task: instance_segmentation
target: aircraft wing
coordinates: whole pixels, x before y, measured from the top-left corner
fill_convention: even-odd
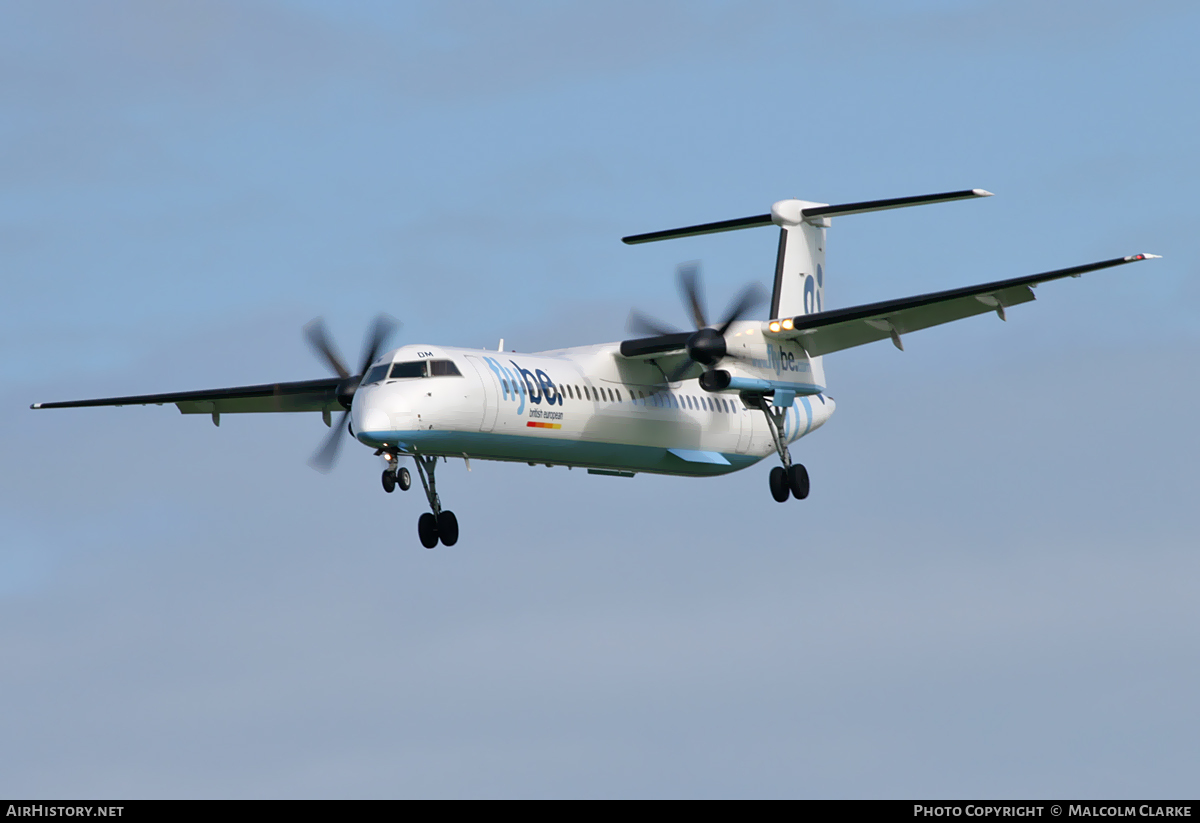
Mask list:
[[[1158,257],[1150,254],[1139,254],[1085,265],[973,286],[853,307],[798,316],[785,320],[772,322],[767,337],[795,340],[813,357],[889,338],[902,350],[900,335],[975,315],[994,311],[1004,320],[1004,308],[1036,299],[1032,289],[1041,283],[1068,277],[1076,277],[1088,272]]]
[[[274,412],[302,412],[342,410],[335,393],[340,378],[333,377],[314,380],[267,384],[208,390],[32,404],[33,409],[162,404],[174,403],[183,414],[259,413]]]

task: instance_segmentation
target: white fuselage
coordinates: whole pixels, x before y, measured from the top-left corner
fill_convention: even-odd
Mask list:
[[[621,358],[617,343],[531,354],[413,345],[395,350],[380,358],[358,389],[352,405],[351,424],[356,439],[373,448],[429,456],[449,456],[584,467],[606,473],[649,472],[697,476],[723,474],[749,466],[776,450],[763,412],[747,406],[736,391],[713,393],[702,390],[694,377],[668,385],[658,362]],[[745,360],[738,373],[769,376],[776,386],[795,385],[797,394],[780,428],[789,443],[821,426],[834,412],[835,402],[825,395],[819,360],[810,365],[802,350],[788,351],[786,345],[771,348],[750,329]],[[393,374],[423,371],[419,376],[388,376]]]

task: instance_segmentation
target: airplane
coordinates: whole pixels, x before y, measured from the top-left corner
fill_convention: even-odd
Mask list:
[[[681,265],[677,279],[695,330],[681,331],[634,311],[629,328],[642,336],[621,341],[526,354],[484,350],[417,344],[383,350],[399,323],[383,314],[374,320],[356,373],[352,373],[332,344],[319,317],[304,327],[305,337],[336,377],[209,390],[33,404],[34,409],[174,403],[183,414],[209,414],[217,426],[223,413],[318,412],[332,430],[309,464],[321,471],[330,470],[345,431],[386,461],[381,483],[387,493],[412,487],[411,473],[399,461],[413,459],[430,509],[418,518],[418,536],[423,547],[454,546],[460,534],[456,514],[442,507],[434,476],[439,458],[507,461],[585,469],[589,474],[630,477],[642,472],[692,477],[717,476],[745,469],[774,454],[780,462],[769,471],[770,493],[777,502],[807,498],[811,487],[807,469],[791,459],[789,445],[827,423],[837,406],[827,391],[823,355],[886,339],[902,351],[904,334],[991,311],[1004,321],[1007,309],[1035,299],[1032,289],[1043,283],[1160,256],[1139,254],[973,286],[838,309],[824,307],[825,236],[833,217],[992,196],[986,190],[970,190],[834,205],[788,198],[773,204],[770,213],[624,237],[628,245],[774,225],[780,232],[767,320],[746,319],[766,298],[757,283],[746,287],[719,320],[709,320],[696,264]]]

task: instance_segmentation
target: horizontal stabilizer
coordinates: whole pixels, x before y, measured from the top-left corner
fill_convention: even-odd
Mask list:
[[[991,192],[979,189],[934,194],[888,199],[838,205],[829,205],[802,209],[803,217],[808,218],[843,216],[904,207],[947,202],[958,200],[993,196]]]
[[[715,222],[674,229],[627,236],[622,238],[622,242],[630,245],[669,239],[730,231],[741,229],[772,225],[772,215],[768,213],[763,215]]]
[[[774,204],[773,213],[627,236],[621,240],[628,245],[773,225],[794,225],[804,220],[863,213],[912,206],[991,196],[990,192],[978,188],[961,191],[869,201],[837,205],[814,204],[798,209],[800,217],[796,217],[797,207],[802,206],[803,201],[787,200]]]

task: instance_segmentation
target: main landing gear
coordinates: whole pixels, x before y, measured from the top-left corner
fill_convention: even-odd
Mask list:
[[[783,465],[772,468],[769,477],[770,488],[772,496],[777,502],[785,502],[791,495],[800,500],[805,499],[811,490],[808,472],[802,464],[792,464],[790,453],[782,434],[786,408],[777,408],[767,402],[766,398],[759,396],[757,400],[757,406],[765,415],[770,433],[777,452]]]
[[[454,546],[458,539],[459,531],[457,519],[453,512],[442,510],[436,490],[435,473],[437,458],[414,455],[418,472],[432,512],[422,514],[418,521],[418,533],[421,544],[428,549],[435,548],[439,542],[447,546]],[[396,465],[399,457],[393,453],[389,458],[389,467],[383,471],[381,481],[385,492],[392,493],[397,487],[406,492],[412,485],[411,474],[407,468]]]
[[[418,522],[418,533],[421,544],[428,549],[435,548],[439,541],[446,546],[452,546],[458,541],[459,531],[457,519],[453,512],[441,509],[440,500],[436,492],[435,473],[437,458],[414,455],[418,472],[432,512],[422,514]]]

